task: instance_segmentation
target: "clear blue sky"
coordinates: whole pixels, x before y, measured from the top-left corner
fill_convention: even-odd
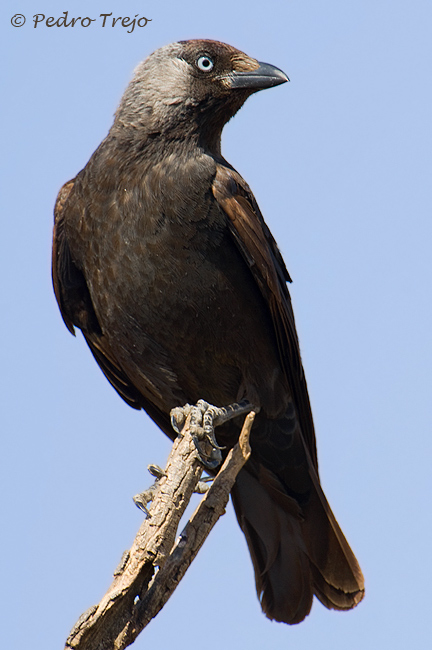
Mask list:
[[[287,73],[292,83],[254,95],[224,131],[223,154],[248,181],[281,248],[293,279],[292,294],[317,430],[321,476],[329,500],[365,572],[367,594],[361,606],[349,613],[329,612],[316,602],[308,619],[295,628],[269,622],[260,612],[245,542],[230,505],[171,600],[134,645],[137,649],[196,646],[212,650],[279,648],[345,650],[427,648],[430,642],[432,406],[431,202],[432,6],[430,0],[327,0],[260,2],[224,0],[69,2],[4,0],[1,7],[2,97],[1,339],[2,453],[1,469],[2,643],[6,649],[58,650],[80,614],[102,596],[124,549],[129,547],[142,518],[130,497],[149,485],[148,462],[165,463],[170,444],[143,413],[136,413],[122,402],[99,371],[80,335],[74,340],[62,323],[52,294],[50,272],[52,210],[58,188],[81,169],[108,130],[117,104],[136,64],[161,44],[199,36],[225,41],[261,60],[277,65]],[[58,19],[67,8],[70,17],[97,17],[89,28],[33,27],[32,16],[38,12]],[[113,16],[144,15],[152,22],[130,34],[120,26],[103,28],[98,14],[112,12]],[[26,25],[14,28],[9,21],[16,12],[27,16]]]

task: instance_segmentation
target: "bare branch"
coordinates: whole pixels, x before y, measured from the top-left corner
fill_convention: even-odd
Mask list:
[[[113,582],[98,606],[94,606],[82,615],[67,639],[66,649],[83,650],[122,650],[132,643],[140,632],[160,610],[170,597],[219,517],[224,513],[231,489],[238,473],[250,455],[249,435],[255,414],[251,412],[246,418],[238,444],[231,450],[213,483],[177,541],[175,541],[180,520],[199,480],[202,472],[202,466],[189,430],[189,418],[181,435],[175,441],[168,460],[164,476],[158,482],[148,518],[142,524],[130,550],[116,570]]]

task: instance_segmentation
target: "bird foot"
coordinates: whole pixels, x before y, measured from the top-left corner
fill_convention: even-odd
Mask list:
[[[152,476],[154,476],[156,480],[149,488],[141,493],[134,496],[133,500],[136,506],[145,513],[146,517],[150,519],[151,515],[147,507],[149,503],[153,500],[154,496],[159,480],[166,475],[163,469],[156,465],[152,464],[148,466],[148,470]]]
[[[221,463],[222,459],[221,451],[225,447],[220,447],[217,443],[214,431],[214,428],[238,416],[248,413],[255,408],[246,400],[223,407],[217,407],[210,404],[203,400],[199,400],[195,406],[188,404],[182,407],[177,407],[171,410],[171,423],[173,428],[177,434],[181,435],[181,431],[185,423],[188,416],[190,416],[190,432],[201,461],[207,469],[214,469]],[[204,449],[205,446],[210,446],[210,451],[209,455]]]

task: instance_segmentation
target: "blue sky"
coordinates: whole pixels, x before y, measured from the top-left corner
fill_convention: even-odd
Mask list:
[[[342,650],[425,648],[430,642],[432,405],[431,208],[432,5],[429,0],[349,0],[265,2],[134,2],[3,1],[1,11],[3,144],[1,244],[2,284],[2,446],[1,497],[4,648],[59,649],[79,615],[102,596],[123,551],[129,547],[142,518],[130,497],[149,485],[148,462],[164,464],[170,444],[145,415],[128,408],[115,394],[93,360],[80,335],[74,340],[62,323],[52,294],[50,272],[52,210],[58,188],[81,169],[108,130],[117,104],[136,64],[157,47],[179,39],[202,37],[225,41],[259,59],[284,69],[292,83],[254,95],[224,131],[223,154],[248,181],[279,244],[294,282],[291,289],[317,431],[321,477],[327,496],[365,572],[366,598],[352,613],[329,612],[316,602],[308,619],[294,628],[270,622],[262,615],[255,594],[252,568],[244,540],[230,505],[170,601],[135,643],[136,649],[148,647],[263,648]],[[33,26],[33,14],[59,18],[66,9],[69,17],[97,17],[89,28]],[[102,27],[99,15],[113,11],[113,17],[139,14],[152,20],[143,28]],[[18,12],[28,19],[22,27],[12,27],[10,20]]]

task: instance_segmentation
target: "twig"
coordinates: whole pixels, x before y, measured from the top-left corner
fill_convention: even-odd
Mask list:
[[[219,517],[224,513],[231,489],[238,473],[250,455],[249,435],[255,414],[251,412],[246,418],[238,443],[229,453],[213,483],[177,541],[175,542],[179,523],[203,470],[189,431],[189,418],[181,435],[175,441],[166,466],[166,475],[159,480],[150,509],[150,516],[141,525],[130,551],[116,571],[113,582],[98,606],[94,606],[81,616],[67,639],[66,649],[83,650],[122,650],[132,643],[140,632],[160,610],[170,597]]]

